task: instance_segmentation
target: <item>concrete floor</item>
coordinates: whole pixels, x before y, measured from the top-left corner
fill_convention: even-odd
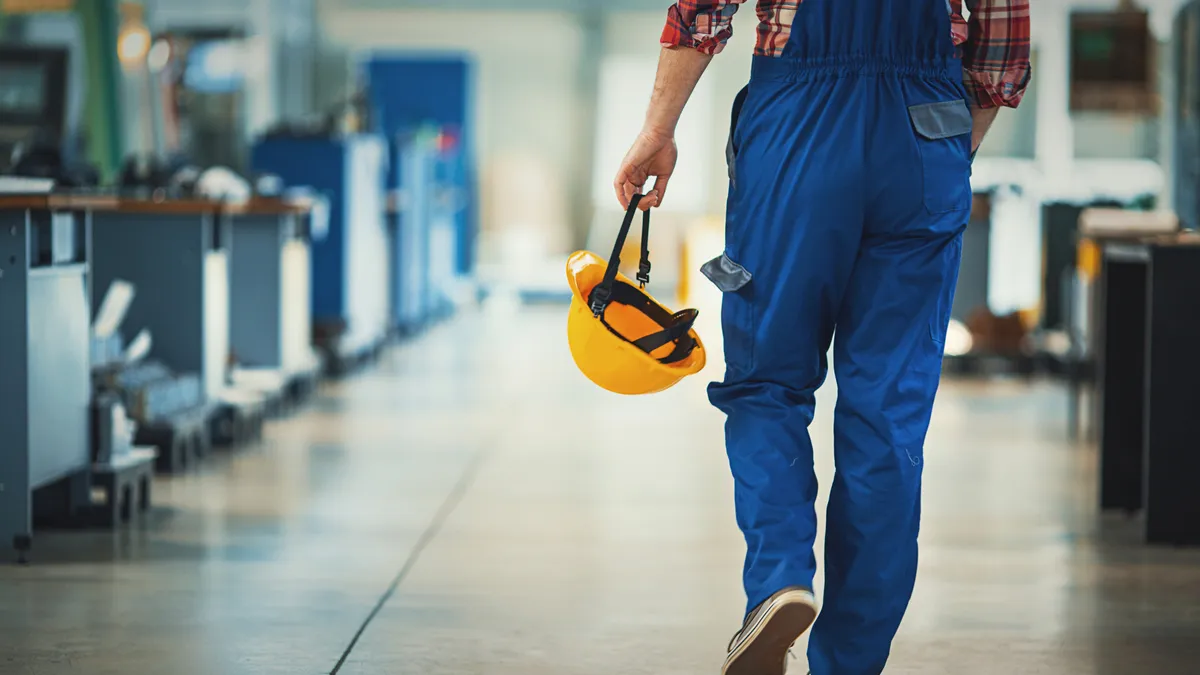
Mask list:
[[[0,675],[700,675],[718,672],[728,638],[740,624],[742,543],[733,520],[720,417],[705,401],[704,382],[719,375],[720,365],[661,396],[619,399],[591,388],[572,367],[562,337],[562,310],[465,316],[387,354],[375,369],[323,389],[307,411],[268,428],[263,446],[211,461],[200,473],[156,483],[156,514],[143,526],[116,534],[39,533],[31,566],[0,565]],[[915,599],[894,648],[890,675],[1194,675],[1200,672],[1200,551],[1159,550],[1137,544],[1137,521],[1095,514],[1095,451],[1065,442],[1065,394],[1053,385],[946,382],[943,387],[926,451],[922,568]],[[822,392],[814,434],[818,447],[830,448],[833,386]],[[818,461],[826,484],[832,468],[828,451]],[[717,336],[709,310],[704,334]],[[793,672],[804,673],[802,644]]]

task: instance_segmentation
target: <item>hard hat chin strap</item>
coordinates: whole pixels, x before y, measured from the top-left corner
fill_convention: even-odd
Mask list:
[[[593,288],[589,296],[589,305],[596,317],[601,317],[610,301],[620,264],[620,255],[626,241],[639,204],[645,195],[635,194],[631,200],[617,237],[612,254],[609,258],[605,275],[600,284]],[[643,211],[641,246],[641,254],[637,279],[641,288],[645,288],[649,281],[649,275],[651,268],[648,251],[650,219],[650,209]]]

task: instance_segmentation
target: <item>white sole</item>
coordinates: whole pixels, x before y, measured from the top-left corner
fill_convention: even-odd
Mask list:
[[[768,604],[751,625],[746,627],[743,637],[728,656],[721,675],[784,675],[788,650],[812,626],[817,614],[815,596],[809,591],[797,589],[784,592],[770,599]]]

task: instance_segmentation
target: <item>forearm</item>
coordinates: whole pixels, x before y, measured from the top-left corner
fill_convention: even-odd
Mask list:
[[[668,48],[664,47],[661,51],[653,93],[646,117],[643,132],[663,136],[673,136],[681,114],[696,85],[713,57],[698,50],[686,48]]]
[[[972,151],[977,150],[996,117],[999,109],[1018,107],[1028,86],[1031,75],[1030,0],[964,0],[969,12],[967,37],[962,54],[964,84],[973,120]]]
[[[970,108],[972,119],[972,132],[971,147],[972,153],[976,152],[979,148],[986,134],[990,128],[998,113],[999,107],[987,108],[981,108],[975,105],[971,105]]]

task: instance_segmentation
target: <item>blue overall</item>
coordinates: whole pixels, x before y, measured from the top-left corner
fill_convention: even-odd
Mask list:
[[[721,290],[726,376],[709,387],[709,400],[726,414],[726,444],[735,486],[737,520],[748,545],[743,580],[750,609],[787,585],[812,587],[817,564],[814,552],[817,484],[808,427],[814,417],[815,391],[825,381],[830,342],[838,391],[833,435],[836,467],[827,514],[823,608],[809,638],[811,675],[879,675],[914,588],[917,564],[923,446],[938,385],[945,338],[961,254],[961,235],[970,213],[970,115],[945,0],[803,0],[796,13],[792,33],[781,58],[755,56],[749,84],[735,103],[730,142],[730,183],[725,251],[703,271]]]

